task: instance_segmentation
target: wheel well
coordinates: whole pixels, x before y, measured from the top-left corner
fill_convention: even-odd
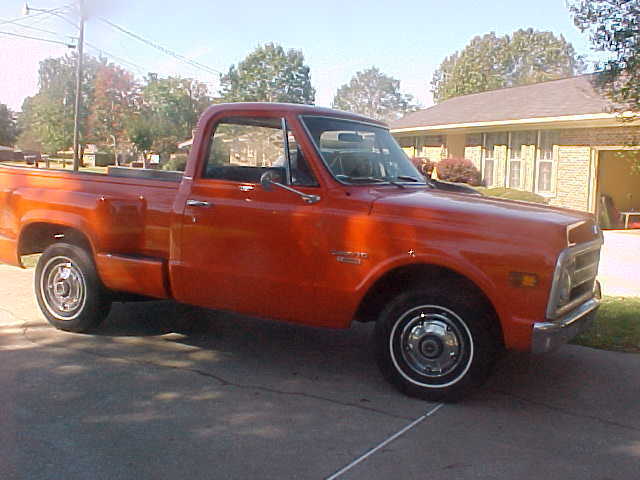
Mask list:
[[[503,343],[502,329],[496,312],[490,300],[477,285],[466,277],[452,270],[436,265],[420,264],[422,265],[411,265],[397,268],[389,272],[379,279],[369,290],[360,303],[355,316],[355,321],[366,322],[376,321],[382,311],[390,300],[402,292],[420,285],[436,284],[440,285],[447,283],[454,285],[456,289],[461,289],[476,297],[493,317],[492,326],[492,333],[496,339]]]
[[[62,242],[68,243],[82,248],[89,252],[92,252],[91,244],[86,236],[78,230],[70,227],[55,224],[43,223],[34,223],[25,227],[21,233],[18,248],[18,254],[20,257],[44,252],[49,246],[55,243]]]

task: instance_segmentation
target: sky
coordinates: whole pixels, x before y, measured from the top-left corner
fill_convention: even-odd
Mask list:
[[[426,107],[432,104],[430,81],[434,72],[445,57],[463,48],[475,36],[493,31],[500,35],[508,34],[522,27],[562,34],[586,60],[598,60],[598,54],[592,50],[588,34],[582,33],[574,26],[565,0],[509,1],[454,0],[444,1],[416,0],[349,2],[342,0],[326,0],[319,2],[210,1],[194,0],[183,2],[160,0],[85,0],[89,14],[85,34],[89,54],[104,56],[130,70],[140,78],[147,72],[156,72],[162,76],[180,75],[206,82],[214,94],[219,84],[217,71],[225,72],[258,46],[270,42],[302,51],[311,70],[311,81],[316,90],[316,105],[330,106],[337,89],[359,71],[376,66],[384,73],[400,80],[401,92],[413,95],[418,104]],[[38,63],[45,58],[61,56],[70,50],[64,45],[14,37],[0,34],[0,102],[18,111],[25,97],[36,94]],[[0,4],[0,31],[71,43],[76,35],[73,0],[31,0],[30,8],[49,9],[71,5],[64,13],[65,19],[35,11],[23,17],[24,1],[2,0]],[[177,53],[207,66],[210,71],[203,71],[186,64],[120,32],[103,22],[103,18]],[[5,22],[16,19],[21,25]]]

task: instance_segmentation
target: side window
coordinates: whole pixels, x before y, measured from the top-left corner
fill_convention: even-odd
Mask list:
[[[211,139],[208,157],[203,177],[250,183],[259,183],[261,175],[270,167],[285,166],[284,139],[280,118],[251,118],[238,117],[224,119],[217,125]]]
[[[287,139],[290,158],[286,158],[285,142],[281,118],[274,118],[230,117],[221,121],[216,127],[211,139],[208,157],[203,177],[249,183],[259,183],[261,176],[269,167],[281,167],[284,173],[288,167],[291,172],[291,184],[302,186],[316,186],[317,183],[292,133],[287,131]]]
[[[307,161],[304,156],[302,151],[297,142],[292,132],[288,130],[288,144],[290,156],[291,181],[292,185],[313,187],[318,185],[316,179],[311,170]]]

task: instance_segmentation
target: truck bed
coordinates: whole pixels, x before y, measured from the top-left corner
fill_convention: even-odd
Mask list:
[[[101,253],[146,256],[162,259],[169,259],[170,233],[172,209],[181,176],[179,172],[136,171],[132,169],[116,168],[108,175],[89,173],[77,173],[0,165],[0,261],[18,265],[15,253],[18,247],[18,234],[25,226],[49,223],[77,229],[86,233],[96,255]]]

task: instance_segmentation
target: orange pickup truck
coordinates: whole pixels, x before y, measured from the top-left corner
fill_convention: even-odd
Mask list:
[[[202,115],[184,172],[111,167],[107,175],[0,166],[0,261],[21,267],[24,255],[42,253],[35,272],[35,290],[39,306],[52,326],[80,333],[95,328],[108,314],[112,301],[122,301],[125,294],[178,301],[204,307],[322,327],[348,328],[352,321],[375,322],[374,347],[376,360],[384,376],[406,394],[434,400],[455,401],[487,378],[500,349],[546,352],[565,342],[589,325],[599,305],[599,288],[596,279],[602,236],[590,214],[482,197],[464,187],[424,178],[406,157],[384,124],[361,116],[310,106],[253,103],[215,105]]]

